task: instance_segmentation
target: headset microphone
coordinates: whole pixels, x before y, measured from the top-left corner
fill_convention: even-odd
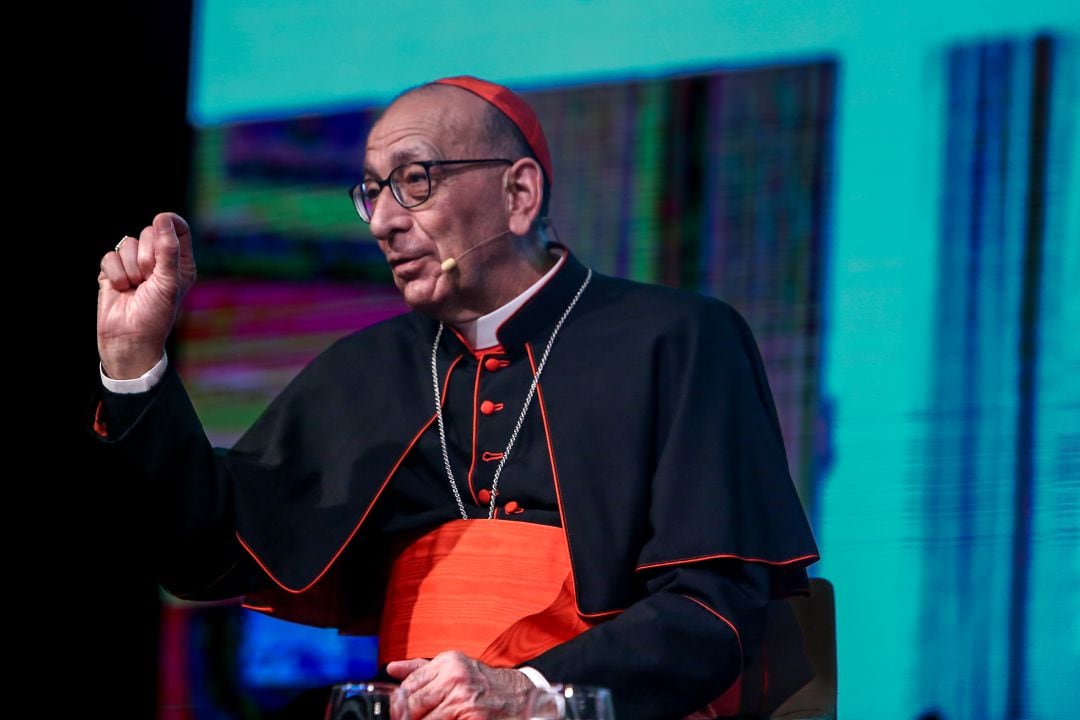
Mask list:
[[[444,273],[449,273],[458,267],[458,261],[479,248],[499,238],[511,233],[511,230],[507,229],[488,238],[468,249],[457,258],[449,257],[442,261],[441,268]]]

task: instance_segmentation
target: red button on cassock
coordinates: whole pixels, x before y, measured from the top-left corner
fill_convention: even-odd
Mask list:
[[[491,357],[485,359],[484,368],[490,372],[494,372],[500,369],[501,363],[498,359]]]
[[[480,502],[485,504],[489,503],[491,498],[491,492],[487,489],[483,489],[479,491],[477,496]]]
[[[505,504],[504,508],[505,514],[514,514],[520,510],[519,504],[515,501],[510,501]]]
[[[496,404],[489,400],[484,400],[480,405],[480,412],[485,415],[489,415],[493,414],[496,410]]]

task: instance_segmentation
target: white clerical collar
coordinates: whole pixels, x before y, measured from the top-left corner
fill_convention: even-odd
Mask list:
[[[555,265],[542,277],[515,298],[499,308],[485,315],[474,320],[455,325],[457,329],[467,341],[472,348],[480,350],[497,346],[499,341],[496,333],[499,327],[540,290],[543,285],[557,272],[564,263],[567,256],[566,252],[554,249],[560,256]]]

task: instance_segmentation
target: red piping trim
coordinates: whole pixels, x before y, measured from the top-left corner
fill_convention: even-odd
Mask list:
[[[240,535],[236,532],[237,540],[272,581],[285,591],[294,594],[300,594],[306,591],[316,584],[334,564],[352,540],[405,458],[414,446],[436,419],[434,412],[432,417],[421,427],[393,466],[359,520],[344,542],[335,553],[326,565],[311,582],[299,589],[290,588],[280,581],[269,569]],[[459,355],[451,364],[447,370],[442,397],[443,405],[446,399],[446,389],[454,369],[463,356]]]
[[[731,629],[735,636],[740,650],[740,668],[743,668],[744,655],[741,637],[736,627],[732,622],[700,600],[688,595],[682,594],[682,596],[700,606],[725,623]]]
[[[102,418],[103,406],[104,405],[103,400],[99,400],[96,407],[94,415],[93,428],[94,432],[101,437],[108,438],[107,426]]]
[[[483,348],[474,348],[470,342],[466,338],[454,325],[448,325],[449,328],[465,347],[470,354],[477,360],[482,360],[484,355],[491,354],[504,354],[506,350],[499,344]]]
[[[462,355],[458,355],[446,370],[446,380],[443,380],[443,399],[442,406],[446,407],[446,394],[449,390],[450,386],[450,372],[453,372],[455,367],[461,362]]]
[[[500,343],[496,345],[478,349],[474,351],[474,355],[478,361],[485,359],[486,356],[505,354],[505,350]]]
[[[761,563],[769,565],[782,566],[797,563],[808,560],[816,561],[820,558],[816,553],[781,561],[776,561],[759,558],[753,558],[745,557],[734,554],[723,553],[719,554],[698,556],[676,560],[655,562],[638,565],[636,569],[638,571],[660,567],[692,563],[716,559],[735,559],[747,562]]]
[[[618,609],[593,613],[585,613],[579,607],[577,611],[580,616],[586,618],[599,618],[617,615],[623,612],[623,609]],[[577,604],[577,599],[575,594],[575,607]]]
[[[260,606],[242,603],[240,607],[254,611],[267,613],[272,612],[274,608],[271,606]]]
[[[449,328],[465,347],[470,354],[474,356],[477,356],[477,351],[461,333],[452,325],[448,325]]]
[[[572,546],[569,539],[569,532],[564,511],[558,475],[546,412],[546,408],[541,387],[538,382],[536,391],[538,404],[540,409],[549,456],[561,525],[567,540],[568,553],[571,561],[571,573],[574,574],[574,564]],[[575,607],[580,617],[588,618],[598,618],[622,613],[623,609],[618,609],[593,613],[586,613],[579,607],[576,589],[575,592]],[[529,343],[525,343],[525,347],[534,376],[537,368],[531,347]]]
[[[482,370],[482,362],[478,362],[476,372],[474,384],[474,391],[472,407],[472,445],[470,459],[470,464],[467,476],[467,485],[474,504],[480,505],[473,486],[473,479],[476,463],[476,449],[478,425],[478,404],[479,386]]]

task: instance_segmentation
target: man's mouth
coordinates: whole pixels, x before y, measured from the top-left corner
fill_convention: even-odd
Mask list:
[[[422,255],[418,256],[404,256],[391,259],[389,263],[394,273],[400,276],[404,276],[417,274],[422,267],[425,256]]]

